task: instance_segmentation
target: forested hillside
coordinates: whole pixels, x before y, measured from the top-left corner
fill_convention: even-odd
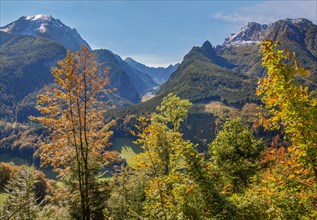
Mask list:
[[[58,43],[45,38],[22,35],[10,35],[0,44],[1,54],[0,53],[1,64],[0,75],[1,79],[0,83],[1,91],[0,100],[1,106],[0,117],[9,121],[17,120],[18,121],[27,121],[29,115],[35,114],[36,94],[45,84],[53,83],[53,77],[51,74],[50,69],[59,59],[63,59],[66,54],[66,49]]]

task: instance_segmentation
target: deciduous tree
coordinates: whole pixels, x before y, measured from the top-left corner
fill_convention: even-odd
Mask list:
[[[105,123],[104,118],[104,114],[107,106],[105,102],[100,101],[104,99],[103,95],[107,91],[106,87],[109,83],[109,79],[107,70],[104,71],[104,75],[98,74],[94,55],[90,54],[88,48],[82,47],[81,51],[74,54],[69,51],[65,59],[57,62],[58,67],[53,68],[52,72],[55,78],[55,85],[50,87],[46,86],[45,93],[38,96],[38,104],[37,109],[44,115],[39,117],[30,118],[41,123],[50,131],[50,136],[46,141],[41,143],[41,160],[43,165],[50,165],[58,172],[60,177],[71,187],[71,195],[77,195],[80,199],[80,210],[79,214],[82,219],[90,219],[92,208],[92,196],[93,188],[96,184],[98,172],[103,167],[113,160],[116,155],[105,150],[105,147],[109,146],[109,139],[112,133],[108,130],[114,122]]]
[[[267,118],[262,118],[263,125],[269,129],[274,129],[282,126],[291,142],[291,146],[294,154],[298,156],[300,161],[307,166],[315,177],[315,181],[317,184],[317,95],[317,90],[309,91],[308,87],[300,85],[297,81],[298,77],[303,77],[310,73],[299,66],[295,53],[292,53],[287,50],[278,50],[277,47],[279,45],[271,41],[267,40],[262,43],[262,50],[263,58],[262,64],[268,71],[267,76],[261,79],[258,84],[257,95],[261,96],[266,108],[271,111]]]

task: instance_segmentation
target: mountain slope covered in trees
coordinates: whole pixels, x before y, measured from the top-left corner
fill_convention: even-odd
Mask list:
[[[45,38],[22,35],[10,35],[10,37],[0,45],[1,53],[0,55],[1,63],[0,75],[1,79],[0,83],[1,91],[0,99],[1,105],[1,118],[13,118],[19,121],[25,121],[30,114],[34,113],[35,107],[36,92],[46,84],[49,84],[53,82],[53,77],[50,71],[50,68],[55,65],[56,61],[65,57],[66,53],[66,49],[61,45],[51,40]]]

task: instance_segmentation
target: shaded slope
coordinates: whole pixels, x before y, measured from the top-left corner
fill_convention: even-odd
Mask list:
[[[49,84],[53,82],[53,77],[50,72],[51,67],[55,65],[57,60],[64,58],[66,54],[65,48],[61,45],[55,42],[45,38],[22,35],[13,35],[2,44],[0,46],[1,53],[0,56],[1,61],[0,76],[1,81],[0,82],[1,93],[0,97],[1,107],[1,117],[15,118],[19,117],[17,111],[18,103],[23,103],[23,99],[31,94],[34,94],[46,84]],[[34,102],[32,106],[36,106]],[[20,106],[19,109],[24,108]]]
[[[140,95],[132,83],[128,75],[121,67],[118,63],[117,59],[113,53],[111,51],[102,49],[100,50],[96,50],[92,51],[96,54],[96,61],[100,66],[100,70],[104,71],[105,67],[109,69],[109,75],[110,79],[111,87],[117,89],[117,93],[122,97],[132,102],[132,103],[136,103],[140,101]]]
[[[132,67],[124,61],[122,60],[120,56],[116,55],[115,55],[117,62],[121,67],[128,75],[131,81],[135,87],[142,96],[146,93],[152,91],[153,87],[156,87],[158,84],[154,82],[154,81],[150,76],[145,73],[141,72],[136,69]]]

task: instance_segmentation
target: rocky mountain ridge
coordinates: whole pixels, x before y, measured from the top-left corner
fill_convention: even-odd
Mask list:
[[[261,24],[254,22],[248,22],[247,25],[243,26],[237,33],[233,33],[223,41],[225,42],[220,46],[237,46],[247,44],[257,44],[261,42],[266,38],[270,38],[272,31],[273,33],[277,26],[278,27],[282,25],[287,25],[289,29],[293,31],[295,34],[296,30],[293,30],[301,26],[304,26],[308,24],[312,25],[313,23],[310,21],[304,18],[291,19],[287,18],[287,19],[280,20],[276,22],[268,24]]]

